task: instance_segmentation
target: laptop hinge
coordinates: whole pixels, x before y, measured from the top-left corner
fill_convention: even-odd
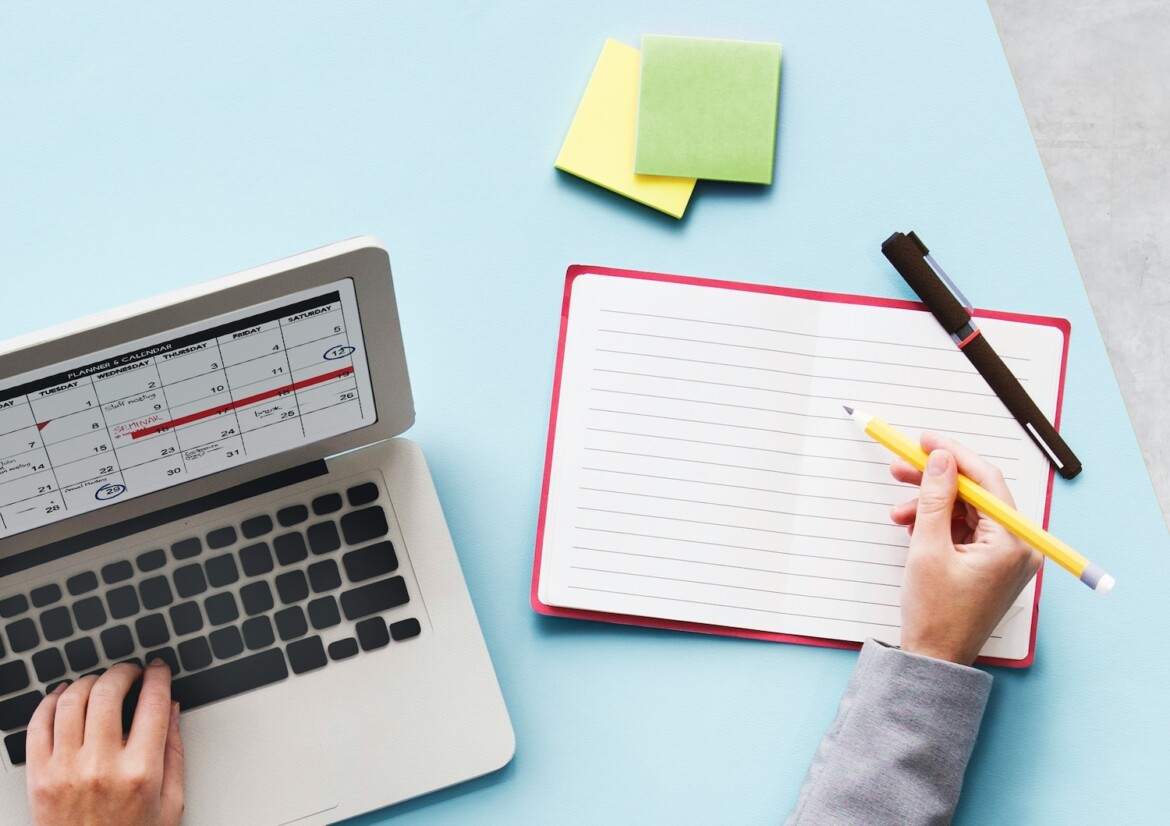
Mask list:
[[[157,527],[299,483],[329,473],[325,459],[320,459],[293,467],[189,501],[31,549],[0,560],[0,577],[7,576]]]

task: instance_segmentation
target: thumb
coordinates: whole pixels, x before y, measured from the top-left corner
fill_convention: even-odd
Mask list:
[[[949,452],[939,449],[930,453],[920,486],[913,536],[915,546],[922,543],[932,547],[952,545],[951,525],[953,509],[957,492],[957,468],[953,458]]]

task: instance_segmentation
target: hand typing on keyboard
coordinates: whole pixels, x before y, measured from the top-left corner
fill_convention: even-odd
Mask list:
[[[30,804],[36,826],[106,826],[176,826],[183,812],[183,751],[178,724],[179,710],[170,695],[171,670],[165,662],[156,661],[144,670],[133,664],[116,664],[100,676],[83,677],[67,687],[59,687],[43,699],[29,723],[27,741],[27,775]],[[127,737],[124,733],[123,705],[135,692],[141,675],[141,691]]]

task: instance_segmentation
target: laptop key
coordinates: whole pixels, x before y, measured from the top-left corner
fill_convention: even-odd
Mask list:
[[[20,593],[16,595],[0,600],[0,617],[7,618],[11,618],[20,614],[28,610],[29,605],[26,597]]]
[[[273,545],[278,561],[283,565],[288,565],[303,561],[308,557],[308,550],[303,536],[299,533],[288,533],[276,537],[273,541]]]
[[[369,651],[384,647],[390,643],[390,637],[385,620],[379,616],[375,616],[362,620],[355,624],[355,629],[358,641],[364,651]]]
[[[286,605],[306,599],[309,595],[309,587],[304,573],[299,570],[293,570],[281,574],[276,577],[275,583],[282,603]]]
[[[155,659],[160,659],[167,663],[171,670],[172,676],[177,675],[180,671],[180,667],[178,657],[174,649],[170,647],[165,647],[157,650],[150,651],[145,655],[144,659],[147,664],[152,663]]]
[[[336,661],[350,658],[357,655],[359,650],[357,640],[353,638],[345,638],[331,643],[328,647],[328,655],[331,660]]]
[[[382,576],[396,570],[398,566],[398,561],[392,543],[388,541],[384,541],[351,551],[343,555],[342,559],[347,575],[351,582],[356,583]]]
[[[267,616],[256,616],[245,621],[242,625],[242,632],[244,641],[247,648],[254,651],[266,648],[272,645],[275,641],[274,631],[271,622]]]
[[[103,649],[108,659],[116,661],[127,657],[134,651],[135,645],[129,627],[125,625],[118,625],[101,631],[100,637]]]
[[[235,621],[239,616],[238,606],[232,593],[228,592],[222,592],[207,598],[204,602],[204,608],[209,622],[216,626]]]
[[[177,568],[173,573],[173,579],[176,590],[181,598],[189,598],[200,594],[207,590],[208,584],[201,565],[196,563],[187,565]]]
[[[41,626],[44,638],[49,642],[65,639],[73,634],[73,626],[68,609],[62,606],[43,612],[40,616]]]
[[[198,605],[194,600],[170,606],[169,613],[175,634],[180,636],[197,632],[203,629],[203,621],[202,614]]]
[[[243,521],[241,524],[241,531],[244,537],[248,539],[253,539],[268,533],[273,529],[273,523],[271,519],[268,515],[261,515]]]
[[[179,643],[177,647],[182,666],[188,671],[196,671],[207,668],[213,660],[211,649],[206,638],[202,637],[196,637]]]
[[[277,513],[277,520],[282,527],[290,527],[302,523],[308,519],[308,509],[303,505],[296,505],[281,509]]]
[[[368,482],[348,489],[347,494],[351,506],[358,507],[368,504],[376,500],[379,495],[379,490],[376,484],[372,482]]]
[[[31,590],[30,594],[31,600],[34,607],[44,607],[60,600],[63,595],[59,586],[55,584],[51,584]]]
[[[341,527],[347,544],[355,545],[384,536],[389,530],[383,509],[379,506],[373,506],[362,510],[352,511],[341,517]]]
[[[196,673],[177,678],[171,682],[172,698],[180,703],[182,710],[188,710],[253,689],[278,682],[288,677],[288,671],[283,654],[279,649],[273,648]]]
[[[173,558],[178,561],[189,559],[199,555],[202,551],[202,543],[198,537],[192,537],[172,544],[171,551]]]
[[[332,595],[312,600],[307,607],[309,619],[314,629],[321,630],[338,625],[341,620],[336,600]]]
[[[306,530],[310,547],[315,555],[327,554],[337,550],[341,545],[341,539],[335,523],[331,521],[313,524]]]
[[[274,616],[276,627],[282,641],[289,641],[303,636],[308,633],[308,627],[304,613],[300,607],[293,606],[277,612]]]
[[[240,549],[239,554],[240,562],[245,574],[250,577],[256,577],[271,572],[274,567],[273,557],[267,544],[262,542]]]
[[[220,659],[229,659],[243,652],[244,648],[244,643],[238,629],[234,626],[226,626],[210,633],[209,639],[212,650],[216,657]]]
[[[243,604],[245,613],[250,616],[264,613],[274,607],[274,598],[269,584],[265,581],[258,581],[247,584],[240,589],[240,598]]]
[[[107,621],[106,611],[100,598],[96,596],[81,599],[73,605],[73,614],[79,630],[87,631],[104,625]]]
[[[341,587],[342,581],[336,562],[332,559],[325,559],[310,565],[307,570],[310,585],[314,593],[321,593]]]
[[[41,692],[34,690],[7,700],[0,702],[0,730],[9,731],[26,726],[34,713],[42,698]]]
[[[31,658],[38,680],[43,683],[49,683],[62,677],[66,672],[66,666],[60,651],[56,648],[48,648],[36,652]]]
[[[13,653],[20,653],[33,649],[41,642],[36,626],[30,618],[22,618],[6,625],[6,630],[9,641],[9,645]]]
[[[161,549],[156,549],[140,554],[136,559],[137,566],[141,572],[146,573],[162,568],[166,563],[166,557],[165,552]]]
[[[143,607],[149,610],[153,610],[164,607],[172,603],[174,599],[169,582],[164,576],[157,576],[142,581],[139,585],[139,591]]]
[[[65,643],[64,650],[71,669],[75,672],[85,672],[95,667],[99,662],[98,654],[92,640],[88,636]]]
[[[27,669],[23,661],[18,660],[0,665],[0,696],[15,692],[30,686],[30,680]]]
[[[327,662],[325,650],[320,637],[314,636],[292,642],[286,647],[289,663],[294,673],[301,674],[325,666]]]
[[[237,540],[237,535],[234,527],[228,526],[222,528],[216,529],[208,533],[206,537],[207,547],[214,550],[234,545]]]
[[[130,585],[112,589],[107,593],[106,599],[111,617],[115,619],[125,619],[139,612],[140,606],[136,589]]]
[[[207,559],[205,565],[207,580],[211,586],[221,588],[233,584],[239,580],[239,571],[233,554],[228,553]]]
[[[312,510],[315,515],[321,516],[333,513],[339,511],[343,506],[343,501],[340,493],[329,493],[318,497],[313,500],[311,504]]]
[[[376,581],[342,593],[340,599],[342,609],[347,620],[353,621],[407,603],[409,598],[403,577],[398,576]]]
[[[414,618],[409,618],[390,624],[389,629],[391,637],[396,641],[400,641],[420,635],[421,627],[419,621]]]
[[[5,736],[4,741],[6,750],[13,765],[17,766],[22,765],[26,762],[26,746],[27,732],[22,730]]]
[[[171,639],[163,614],[156,613],[139,618],[134,625],[141,646],[148,649],[155,648],[163,645]]]
[[[96,574],[92,572],[85,572],[69,578],[66,582],[66,588],[70,595],[78,596],[93,590],[97,588],[99,584]]]
[[[132,578],[133,574],[133,567],[129,561],[118,561],[104,566],[101,570],[101,574],[103,582],[108,585],[116,584]]]

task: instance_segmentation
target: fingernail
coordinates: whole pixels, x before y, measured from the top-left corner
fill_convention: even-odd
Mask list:
[[[163,659],[159,658],[155,658],[149,662],[150,667],[154,668],[168,665]]]
[[[61,694],[68,687],[68,683],[63,682],[54,688],[52,694],[57,695]]]
[[[942,475],[947,471],[949,464],[949,454],[943,450],[936,450],[931,452],[926,467],[927,474],[934,476]]]

